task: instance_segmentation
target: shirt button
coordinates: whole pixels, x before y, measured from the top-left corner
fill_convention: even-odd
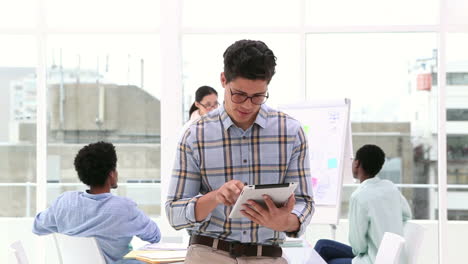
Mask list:
[[[245,159],[242,161],[245,163],[247,163],[247,160]]]
[[[247,232],[245,231],[243,231],[244,236]]]
[[[246,136],[241,137],[245,140],[246,138]]]

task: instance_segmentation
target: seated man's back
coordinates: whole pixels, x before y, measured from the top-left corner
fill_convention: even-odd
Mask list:
[[[156,223],[139,210],[134,202],[129,199],[111,194],[109,189],[117,187],[117,173],[115,169],[116,156],[114,148],[110,143],[101,143],[91,144],[81,150],[75,159],[75,165],[81,180],[92,188],[84,192],[72,191],[63,193],[56,199],[50,207],[37,215],[32,229],[35,234],[42,235],[53,233],[61,233],[72,236],[89,237],[95,237],[107,263],[112,263],[122,258],[129,250],[129,243],[135,235],[146,241],[153,243],[160,241],[160,231]],[[93,167],[97,167],[94,171],[101,175],[104,170],[105,185],[97,184],[101,182],[95,180],[94,173],[85,173]],[[103,165],[96,161],[98,154],[104,154],[100,157],[103,161]],[[115,153],[110,157],[111,162],[106,162],[108,152]],[[106,163],[111,167],[101,170],[101,164],[105,167]]]
[[[387,180],[383,180],[376,176],[382,168],[385,161],[385,154],[381,148],[375,145],[363,145],[356,153],[352,166],[353,177],[361,182],[361,183],[351,196],[349,211],[349,238],[350,246],[335,241],[323,239],[319,240],[315,245],[315,249],[327,263],[354,264],[370,264],[374,263],[378,250],[385,232],[389,232],[403,236],[403,226],[405,222],[411,218],[411,211],[407,201],[392,182]],[[406,261],[403,253],[398,263],[404,264]]]
[[[350,225],[349,236],[350,242],[357,259],[363,258],[372,261],[374,260],[384,233],[389,232],[403,236],[403,223],[412,217],[408,204],[397,188],[391,181],[383,180],[378,177],[374,177],[364,181],[352,195],[350,202],[350,216],[349,214]]]

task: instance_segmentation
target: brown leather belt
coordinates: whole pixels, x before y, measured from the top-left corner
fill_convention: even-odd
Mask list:
[[[192,235],[189,244],[199,244],[211,247],[228,252],[231,257],[250,256],[257,256],[278,257],[282,257],[282,251],[281,247],[273,245],[261,245],[244,243],[234,242],[230,242],[218,239],[217,246],[215,243],[215,239],[210,237],[197,235]]]

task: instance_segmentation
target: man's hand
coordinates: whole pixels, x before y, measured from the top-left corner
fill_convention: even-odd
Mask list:
[[[217,203],[219,204],[223,204],[227,206],[231,206],[235,204],[236,201],[243,189],[244,185],[241,181],[237,180],[231,180],[222,185],[220,188],[215,191],[216,193],[215,198]]]
[[[269,196],[264,195],[264,200],[267,208],[262,207],[261,205],[252,200],[249,200],[248,203],[243,205],[244,209],[241,210],[242,214],[248,218],[252,221],[258,224],[277,231],[288,232],[294,232],[298,230],[300,226],[298,217],[290,212],[294,209],[295,202],[295,198],[293,193],[289,198],[286,204],[282,207],[277,207]]]

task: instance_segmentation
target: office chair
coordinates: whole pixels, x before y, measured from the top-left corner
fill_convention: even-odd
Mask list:
[[[65,235],[64,234],[54,233],[54,239],[57,247],[59,258],[62,264],[81,264],[85,263],[102,264],[106,264],[105,260],[101,251],[94,237],[77,237]]]
[[[16,263],[19,264],[29,264],[29,262],[25,251],[21,241],[19,240],[11,244],[10,247],[16,259]]]
[[[399,264],[402,251],[405,242],[404,238],[396,234],[388,232],[385,232],[379,247],[376,258],[374,264]]]

